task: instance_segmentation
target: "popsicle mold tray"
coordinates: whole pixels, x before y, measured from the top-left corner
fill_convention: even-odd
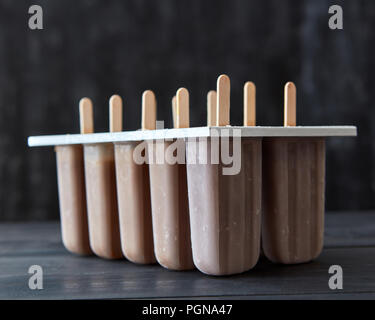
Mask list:
[[[62,237],[65,248],[74,253],[84,255],[94,254],[105,259],[127,259],[135,263],[147,264],[156,263],[173,270],[186,270],[196,268],[209,275],[224,275],[240,273],[252,269],[257,263],[261,247],[267,259],[277,263],[292,264],[307,262],[317,258],[323,248],[325,179],[325,141],[327,137],[356,136],[357,131],[355,126],[296,126],[296,91],[293,82],[285,85],[284,127],[255,126],[255,84],[247,82],[244,87],[244,126],[229,126],[230,84],[228,76],[223,75],[218,78],[216,91],[209,91],[207,98],[207,126],[189,128],[189,92],[184,88],[179,89],[172,101],[174,129],[156,129],[156,100],[152,90],[145,91],[142,97],[142,130],[122,132],[122,99],[116,95],[110,99],[110,133],[93,133],[93,110],[91,100],[85,97],[80,103],[81,134],[28,137],[29,146],[55,146],[56,153]]]

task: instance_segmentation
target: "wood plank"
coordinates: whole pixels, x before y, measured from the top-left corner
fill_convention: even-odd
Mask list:
[[[346,299],[373,298],[375,293],[375,276],[373,272],[375,265],[375,212],[359,212],[355,213],[337,213],[327,214],[326,248],[318,259],[311,263],[287,266],[272,264],[263,257],[254,269],[241,275],[226,277],[209,277],[197,271],[179,272],[171,272],[157,265],[140,266],[124,260],[109,261],[94,257],[81,257],[68,253],[61,244],[59,224],[55,222],[35,223],[5,223],[0,225],[0,299],[56,299],[67,298],[71,299],[94,298],[173,298],[171,297],[258,299]],[[27,286],[28,277],[27,270],[33,264],[42,265],[44,272],[44,290],[36,291],[29,290]],[[344,289],[339,292],[328,289],[328,267],[333,264],[340,264],[344,270]]]
[[[325,247],[358,247],[375,246],[375,211],[361,211],[359,212],[343,212],[337,213],[333,212],[325,215],[325,236],[324,243]]]
[[[375,293],[346,293],[334,292],[329,294],[310,294],[288,295],[248,295],[226,296],[212,296],[190,297],[179,297],[173,299],[177,300],[182,300],[186,299],[193,300],[339,300],[375,300]],[[159,300],[167,300],[170,298],[156,298]]]
[[[299,295],[303,294],[318,295],[328,295],[332,293],[327,284],[329,278],[328,269],[331,264],[338,264],[344,267],[344,288],[341,293],[375,293],[375,276],[373,272],[375,265],[375,248],[337,248],[335,249],[326,249],[316,261],[308,264],[285,266],[273,264],[263,258],[254,269],[241,275],[225,277],[209,277],[197,271],[177,272],[171,272],[157,265],[146,266],[136,265],[125,260],[111,261],[100,259],[96,257],[78,257],[68,253],[63,250],[54,254],[49,254],[0,258],[1,272],[1,286],[0,299],[17,298],[41,298],[45,299],[64,298],[137,298],[182,297],[282,295]],[[42,266],[44,271],[44,290],[36,291],[29,290],[27,286],[28,277],[27,270],[32,264],[38,264]]]

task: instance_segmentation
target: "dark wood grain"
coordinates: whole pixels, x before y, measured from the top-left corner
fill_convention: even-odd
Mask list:
[[[326,214],[325,217],[325,247],[362,246],[375,246],[375,217],[372,217],[373,211],[362,211],[360,212],[349,212]]]
[[[157,265],[146,266],[136,265],[125,260],[115,261],[108,261],[94,257],[78,257],[67,252],[61,244],[59,227],[58,223],[16,223],[0,225],[0,299],[36,299],[131,298],[194,298],[278,299],[365,299],[375,298],[375,223],[375,215],[371,213],[335,213],[327,215],[326,246],[321,256],[314,262],[302,265],[286,266],[272,264],[262,257],[254,269],[241,275],[226,277],[209,277],[197,271],[179,272],[168,271]],[[344,272],[344,289],[338,292],[330,290],[328,286],[328,267],[334,264],[342,265]],[[39,291],[28,290],[28,267],[34,264],[42,265],[44,272],[44,289]],[[351,238],[354,245],[349,244]]]

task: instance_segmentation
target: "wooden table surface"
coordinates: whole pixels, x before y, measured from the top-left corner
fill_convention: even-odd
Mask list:
[[[62,247],[59,222],[29,223],[0,223],[0,299],[85,299],[118,298],[188,298],[283,299],[375,299],[375,212],[335,212],[326,214],[326,224],[325,247],[322,254],[316,261],[304,265],[285,266],[273,264],[262,257],[254,269],[240,275],[224,277],[207,276],[197,271],[179,272],[169,271],[157,265],[142,266],[131,263],[125,260],[108,261],[93,257],[80,257],[69,253]],[[30,290],[28,286],[28,268],[32,265],[41,265],[44,273],[44,290]],[[331,265],[340,265],[343,269],[343,290],[331,290],[328,286],[329,275],[328,270]]]

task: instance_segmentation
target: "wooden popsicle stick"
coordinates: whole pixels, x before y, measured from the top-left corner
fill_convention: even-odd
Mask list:
[[[256,124],[256,88],[254,83],[250,81],[249,81],[245,83],[244,88],[244,121],[243,125],[246,126],[255,126]]]
[[[110,121],[110,132],[120,132],[122,131],[122,127],[123,107],[122,98],[118,95],[113,95],[110,99],[109,103]]]
[[[176,107],[177,109],[176,100],[176,96],[173,96],[172,101],[172,109],[173,123],[173,127],[176,128],[177,122],[176,118],[177,114]]]
[[[156,99],[154,93],[150,90],[145,90],[142,96],[142,130],[155,130],[156,128]]]
[[[287,82],[284,88],[284,126],[296,126],[296,88],[293,82]]]
[[[189,93],[187,89],[185,88],[179,88],[176,94],[176,128],[189,128]]]
[[[93,108],[92,101],[88,98],[82,98],[79,103],[80,121],[80,128],[81,134],[89,134],[94,132],[93,115]]]
[[[207,126],[216,126],[217,116],[216,117],[217,105],[217,96],[216,91],[212,90],[208,92],[207,97]]]
[[[220,75],[217,80],[217,112],[216,116],[217,118],[216,125],[219,126],[226,126],[230,124],[230,80],[228,76],[226,75]]]

